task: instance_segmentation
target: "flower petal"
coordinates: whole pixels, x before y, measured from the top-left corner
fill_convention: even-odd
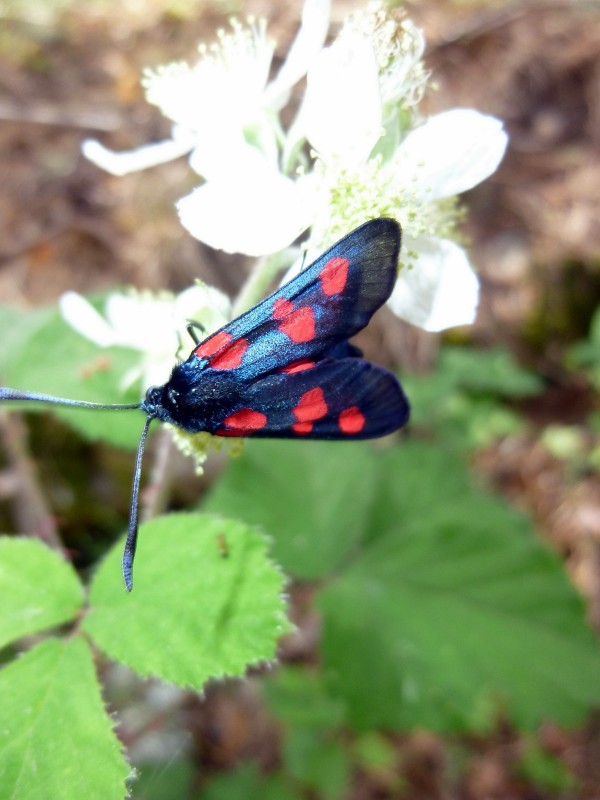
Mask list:
[[[161,299],[148,292],[139,294],[132,292],[126,293],[114,292],[107,297],[105,305],[106,316],[114,331],[120,345],[133,348],[145,352],[153,352],[160,348],[164,334],[165,320],[172,302],[172,298]]]
[[[243,253],[254,256],[271,254],[288,246],[308,225],[309,218],[305,195],[300,185],[265,166],[262,170],[230,175],[209,181],[176,203],[181,223],[196,238],[215,248],[234,253]]]
[[[176,322],[181,329],[184,323],[192,321],[202,325],[207,335],[221,327],[231,318],[231,303],[227,295],[215,288],[198,281],[197,284],[183,291],[175,298],[174,315]]]
[[[161,164],[177,158],[191,151],[194,141],[190,136],[185,137],[179,132],[177,139],[170,139],[144,146],[128,151],[116,152],[107,148],[96,140],[88,139],[82,143],[82,153],[97,166],[115,176],[121,176]]]
[[[107,347],[117,343],[118,338],[113,329],[92,305],[82,296],[74,292],[67,292],[59,298],[59,309],[64,320],[76,331],[84,337],[101,347]]]
[[[394,163],[403,184],[413,184],[416,189],[432,199],[438,199],[458,194],[468,190],[487,178],[495,171],[503,156],[508,142],[508,137],[499,119],[470,109],[454,109],[434,116],[407,135],[394,156]]]
[[[276,77],[266,88],[265,97],[268,103],[276,108],[281,108],[287,101],[289,91],[299,79],[303,77],[325,43],[329,24],[331,1],[327,0],[305,0],[303,7],[301,26],[292,44],[284,62]]]
[[[277,146],[272,132],[263,127],[256,135],[266,134],[261,139],[259,147],[248,144],[239,130],[230,128],[220,130],[208,127],[198,134],[196,145],[190,157],[189,162],[192,169],[207,180],[226,178],[231,175],[260,174],[265,168],[265,161],[275,167],[277,163]]]
[[[300,119],[309,141],[325,162],[340,158],[347,167],[366,160],[382,133],[381,102],[376,58],[371,44],[362,36],[354,32],[348,32],[330,47],[323,50],[308,73],[308,83]]]
[[[191,131],[197,132],[212,126],[222,130],[229,128],[243,129],[247,124],[251,124],[260,110],[273,56],[273,44],[266,35],[266,22],[258,19],[246,26],[232,19],[231,30],[222,30],[218,36],[218,42],[209,47],[199,45],[200,57],[193,66],[183,62],[176,62],[145,70],[143,82],[148,102],[158,106],[164,115]]]
[[[406,241],[403,246],[406,252],[414,251],[418,254],[411,268],[401,272],[388,304],[397,316],[412,324],[432,332],[441,331],[452,327],[473,323],[476,314],[479,292],[479,282],[463,249],[450,240],[423,237],[412,241]]]

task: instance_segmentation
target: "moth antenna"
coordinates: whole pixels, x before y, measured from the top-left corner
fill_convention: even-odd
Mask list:
[[[109,404],[65,398],[57,397],[40,393],[23,391],[7,387],[0,387],[0,401],[31,401],[69,407],[75,407],[95,409],[127,410],[141,408],[141,403],[129,404]]]
[[[149,415],[146,420],[138,447],[133,482],[129,527],[123,558],[123,575],[128,592],[132,590],[132,570],[137,538],[139,489],[142,458],[149,425],[153,417]],[[0,387],[0,401],[32,401],[61,406],[96,409],[123,410],[138,409],[142,408],[142,403],[128,404],[109,404],[63,398],[34,392],[28,392],[6,387]]]
[[[141,474],[142,460],[149,426],[153,418],[152,416],[148,416],[143,429],[138,447],[133,479],[129,523],[128,532],[123,554],[122,563],[122,571],[125,584],[128,591],[132,592],[132,578],[133,564],[137,543],[139,507],[139,490]]]

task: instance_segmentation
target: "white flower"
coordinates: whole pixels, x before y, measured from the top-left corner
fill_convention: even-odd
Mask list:
[[[218,42],[209,47],[200,44],[198,61],[193,67],[183,62],[167,64],[155,70],[146,70],[143,81],[148,101],[158,106],[174,123],[173,138],[128,152],[114,153],[93,140],[84,141],[83,153],[101,167],[118,175],[152,166],[192,151],[200,160],[192,160],[193,166],[215,162],[228,168],[238,146],[245,140],[252,141],[271,159],[276,157],[278,128],[274,123],[275,115],[287,101],[291,88],[305,73],[311,61],[320,50],[327,34],[330,0],[305,0],[301,26],[287,57],[274,80],[269,84],[268,80],[274,49],[266,34],[266,22],[250,19],[247,27],[232,19],[230,32],[218,31]]]
[[[497,168],[503,156],[508,138],[499,119],[470,109],[454,109],[433,116],[426,122],[407,134],[392,159],[392,169],[397,170],[403,181],[412,184],[416,192],[430,199],[441,199],[467,191],[491,175]]]
[[[275,253],[285,248],[298,237],[311,221],[311,199],[307,181],[293,181],[271,166],[256,149],[248,146],[249,151],[245,164],[238,170],[224,172],[214,180],[210,180],[177,202],[177,208],[182,225],[196,238],[217,249],[257,256]]]
[[[411,75],[412,98],[418,97],[416,76],[423,74],[414,64],[415,47],[398,47],[399,52],[409,52],[410,69],[404,64],[395,74],[390,64],[374,48],[373,43],[356,31],[362,27],[353,22],[311,67],[301,118],[308,138],[318,152],[317,171],[320,177],[319,203],[308,247],[313,254],[323,247],[333,232],[343,233],[368,218],[385,215],[397,218],[404,228],[399,278],[389,304],[398,316],[431,332],[474,321],[480,287],[465,252],[454,240],[459,216],[453,197],[477,185],[495,171],[506,149],[507,137],[499,120],[470,109],[455,109],[437,115],[411,129],[403,129],[401,118],[384,113],[383,92],[399,92],[398,75]],[[387,65],[383,73],[377,65],[383,62]],[[414,30],[410,29],[411,41],[416,41]]]
[[[340,34],[340,40],[345,36],[353,36],[357,33],[370,43],[376,56],[379,74],[379,83],[383,107],[391,107],[396,114],[399,108],[409,111],[417,106],[423,96],[429,74],[424,68],[423,59],[425,48],[425,39],[423,33],[407,17],[400,15],[393,17],[383,3],[375,1],[368,3],[366,11],[356,13],[347,19]]]
[[[190,165],[206,182],[176,203],[182,224],[192,235],[218,249],[264,257],[256,269],[268,273],[282,250],[287,258],[289,246],[307,227],[311,232],[305,249],[314,257],[340,236],[371,217],[386,216],[398,219],[404,229],[398,281],[388,304],[398,316],[431,332],[474,321],[480,284],[460,243],[458,195],[492,175],[504,154],[508,139],[499,120],[470,109],[454,109],[423,120],[417,109],[429,77],[422,60],[425,44],[423,34],[400,12],[389,12],[382,2],[369,2],[367,9],[348,18],[333,45],[323,49],[331,0],[305,0],[301,28],[276,79],[267,82],[273,54],[264,23],[233,24],[231,33],[221,33],[217,45],[202,49],[197,65],[173,64],[145,75],[146,96],[175,122],[172,139],[126,154],[112,154],[95,143],[84,146],[91,158],[120,174],[191,150]],[[306,72],[307,90],[299,112],[286,133],[278,118],[292,87]],[[249,292],[243,292],[244,303],[260,299]],[[251,280],[253,290],[265,282]]]
[[[139,351],[141,355],[139,365],[127,373],[123,380],[123,389],[139,380],[144,390],[151,386],[165,383],[174,365],[177,353],[183,341],[189,338],[186,329],[186,324],[191,321],[197,322],[208,334],[226,323],[230,316],[230,304],[228,298],[217,290],[199,283],[176,296],[166,292],[157,295],[147,292],[112,293],[106,299],[103,317],[83,296],[70,291],[60,298],[59,305],[63,318],[79,333],[100,347],[119,346]]]
[[[428,331],[438,331],[472,322],[476,314],[479,288],[478,280],[470,265],[465,251],[449,239],[437,239],[424,237],[413,241],[418,257],[415,266],[402,271],[388,304],[397,316]]]
[[[443,215],[436,217],[445,207],[439,202],[472,188],[494,172],[503,156],[508,139],[499,120],[469,109],[455,109],[435,116],[406,136],[387,168],[412,193],[412,203],[406,205],[413,215],[403,219],[402,211],[397,215],[404,223],[404,241],[405,263],[389,303],[393,311],[403,319],[429,331],[440,331],[450,327],[473,323],[478,303],[479,283],[463,248],[445,236]]]
[[[365,161],[382,134],[382,110],[377,63],[373,49],[368,41],[358,34],[348,34],[323,50],[309,71],[307,78],[307,89],[300,117],[300,122],[310,143],[324,161],[338,160],[348,166]]]
[[[173,126],[173,138],[141,147],[130,151],[116,152],[106,147],[96,140],[88,139],[82,143],[82,153],[97,166],[116,176],[121,176],[173,160],[190,152],[194,145],[194,138],[192,134],[184,129]]]
[[[300,29],[275,80],[268,82],[274,47],[266,35],[266,22],[250,20],[246,27],[233,19],[231,32],[219,31],[217,43],[210,47],[200,46],[200,58],[194,66],[178,62],[145,72],[144,79],[147,99],[175,123],[171,139],[123,153],[114,153],[93,139],[83,143],[83,153],[98,165],[117,176],[158,164],[190,152],[190,166],[207,182],[177,203],[181,221],[192,235],[216,248],[253,255],[272,254],[291,243],[309,224],[304,191],[280,170],[280,128],[278,113],[288,100],[291,88],[302,77],[324,43],[329,23],[330,0],[305,0]]]

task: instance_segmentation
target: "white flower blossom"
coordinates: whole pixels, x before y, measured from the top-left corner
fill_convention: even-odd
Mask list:
[[[173,138],[141,147],[131,151],[116,152],[106,147],[96,140],[91,139],[85,140],[82,144],[82,152],[90,161],[111,174],[117,176],[122,176],[167,162],[187,154],[192,150],[195,140],[190,132],[178,126],[173,126]]]
[[[403,129],[401,115],[394,118],[383,106],[384,89],[388,97],[399,92],[399,76],[406,76],[409,83],[405,97],[418,102],[424,71],[416,66],[415,53],[423,50],[413,28],[408,28],[410,41],[417,45],[396,47],[398,54],[407,53],[408,64],[403,64],[400,56],[396,73],[390,62],[390,27],[385,22],[386,36],[366,38],[358,32],[365,28],[354,19],[310,70],[302,115],[308,139],[318,152],[315,170],[320,176],[320,187],[308,249],[314,255],[330,240],[332,232],[343,233],[368,218],[390,215],[402,222],[403,242],[398,282],[388,304],[399,317],[430,332],[473,322],[477,308],[479,285],[463,248],[456,243],[459,214],[453,197],[480,183],[495,171],[504,153],[508,139],[499,120],[470,109],[454,109],[421,121],[413,108],[410,129]],[[381,21],[380,4],[371,4],[371,12]],[[378,67],[377,82],[373,82],[373,65],[384,63],[385,69]],[[402,39],[408,29],[399,27],[396,34]],[[356,112],[358,102],[366,110],[363,116]],[[387,51],[382,54],[375,49],[383,42]]]
[[[275,115],[287,101],[291,88],[305,73],[310,63],[325,41],[329,19],[330,0],[305,0],[300,29],[275,80],[268,82],[274,47],[266,34],[266,21],[250,18],[247,25],[231,19],[231,31],[219,30],[218,41],[209,47],[203,44],[199,46],[199,60],[193,65],[178,61],[145,71],[143,81],[148,101],[156,106],[174,123],[173,138],[124,153],[114,153],[90,139],[83,143],[84,152],[93,162],[100,153],[101,168],[106,168],[103,158],[108,154],[115,157],[118,175],[152,166],[191,151],[216,148],[226,157],[231,157],[230,146],[240,144],[240,135],[251,134],[259,137],[260,146],[273,155],[276,147],[274,140],[277,130]]]
[[[388,303],[397,316],[429,331],[438,331],[471,322],[476,314],[478,299],[478,280],[470,265],[465,250],[450,240],[425,237],[414,240],[413,245],[418,255],[415,267],[402,271]]]
[[[124,376],[123,389],[139,380],[142,390],[154,385],[161,385],[167,381],[182,343],[189,338],[186,329],[187,322],[197,322],[208,334],[225,324],[230,317],[230,302],[226,296],[214,288],[198,283],[175,296],[167,292],[156,294],[131,290],[126,293],[110,293],[105,302],[103,316],[84,297],[74,292],[68,292],[60,298],[59,305],[63,318],[73,329],[100,347],[118,346],[140,351],[139,364]]]
[[[410,111],[416,107],[424,94],[429,74],[424,68],[423,59],[425,48],[425,39],[423,33],[406,17],[393,18],[381,2],[370,2],[367,6],[366,12],[360,12],[349,17],[340,34],[340,39],[358,34],[371,43],[377,62],[381,97],[384,108],[391,107],[396,113],[398,108]]]
[[[249,154],[242,170],[226,172],[214,180],[210,180],[177,202],[177,208],[182,225],[196,238],[217,249],[257,256],[275,253],[285,248],[298,237],[309,224],[312,201],[308,182],[295,182],[270,166],[255,148],[250,148],[253,152]]]
[[[382,107],[377,63],[374,51],[368,40],[358,34],[349,34],[339,38],[332,46],[324,49],[309,71],[307,78],[307,89],[300,117],[306,136],[314,149],[325,162],[336,160],[348,167],[364,161],[372,151],[382,134]]]
[[[112,154],[96,143],[84,145],[86,154],[118,175],[190,151],[190,165],[206,182],[176,203],[181,222],[193,236],[221,250],[275,258],[308,229],[310,234],[305,246],[311,257],[358,224],[377,216],[390,216],[402,223],[403,239],[398,281],[388,304],[399,317],[432,332],[474,321],[480,285],[460,241],[457,196],[493,174],[504,154],[508,139],[500,121],[471,109],[453,109],[424,119],[418,109],[429,77],[423,63],[425,43],[422,32],[400,12],[389,12],[382,2],[370,2],[365,11],[352,14],[331,46],[324,48],[330,0],[305,0],[301,28],[276,79],[268,81],[273,53],[264,22],[236,23],[210,48],[202,47],[197,65],[173,64],[145,74],[146,95],[174,122],[172,139],[126,154]],[[308,86],[297,115],[286,132],[278,118],[294,84],[306,73]],[[262,259],[260,269],[268,269],[268,260]]]
[[[121,388],[125,389],[138,382],[144,392],[150,387],[166,383],[178,356],[187,357],[191,347],[184,344],[189,338],[186,327],[189,322],[197,323],[206,337],[231,319],[231,305],[229,299],[218,290],[199,282],[177,295],[167,292],[157,294],[132,290],[125,293],[112,293],[106,298],[103,316],[82,296],[74,292],[65,293],[60,299],[59,306],[64,319],[76,331],[100,347],[118,346],[137,350],[140,354],[139,362],[122,377]],[[174,443],[183,454],[194,458],[196,473],[201,474],[209,451],[226,447],[232,455],[236,455],[242,446],[239,440],[232,438],[224,442],[206,433],[192,434],[169,424]]]
[[[267,36],[265,21],[250,19],[247,26],[233,19],[230,31],[219,31],[217,44],[199,47],[200,57],[196,64],[174,63],[145,72],[143,81],[148,101],[158,106],[174,125],[171,139],[122,153],[115,153],[94,140],[83,142],[83,152],[90,160],[115,175],[122,175],[190,153],[190,167],[205,179],[204,185],[177,203],[182,223],[192,235],[219,249],[253,255],[272,254],[293,241],[310,223],[303,194],[297,184],[279,171],[279,141],[282,135],[278,114],[287,101],[292,87],[302,77],[324,43],[329,22],[330,0],[305,0],[300,28],[287,57],[274,80],[268,81],[274,48]]]

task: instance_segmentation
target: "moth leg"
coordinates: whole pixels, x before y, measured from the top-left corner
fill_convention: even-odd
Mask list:
[[[196,345],[200,344],[206,337],[207,332],[203,325],[199,323],[194,321],[190,321],[186,326],[186,330]],[[202,334],[202,338],[198,338],[197,330]]]
[[[198,322],[191,321],[186,324],[186,329],[189,335],[192,339],[195,345],[200,344],[206,336],[206,329]],[[176,356],[179,361],[184,361],[188,354],[188,346],[186,346],[179,332],[177,334],[178,344]],[[199,337],[196,331],[201,332],[201,337]]]

